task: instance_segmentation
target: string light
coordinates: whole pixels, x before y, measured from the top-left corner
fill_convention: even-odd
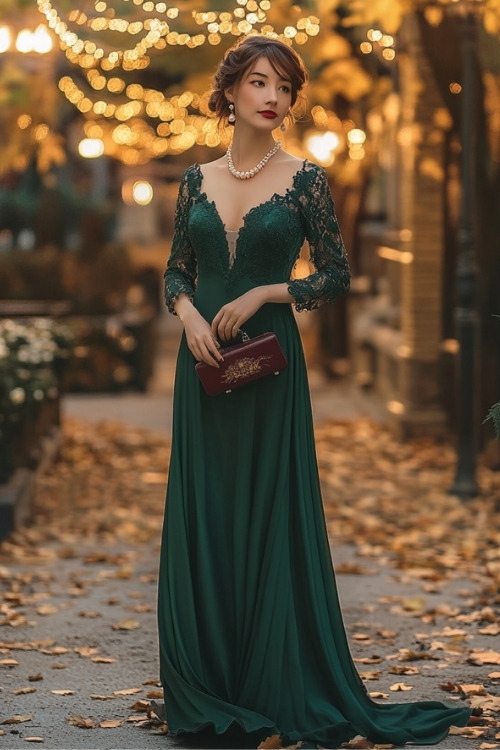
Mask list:
[[[66,98],[87,118],[85,133],[88,138],[102,138],[106,153],[117,157],[130,164],[137,164],[167,153],[180,153],[196,144],[216,147],[230,134],[221,131],[207,109],[208,96],[186,91],[178,95],[168,96],[156,89],[144,88],[138,83],[127,83],[119,69],[126,73],[144,69],[149,66],[153,55],[169,47],[184,46],[191,49],[207,44],[214,46],[220,44],[225,36],[236,37],[253,33],[265,34],[289,44],[303,45],[320,31],[320,23],[318,17],[301,15],[299,6],[294,6],[295,19],[280,34],[269,21],[269,12],[273,10],[271,0],[236,0],[233,10],[187,11],[151,0],[120,0],[136,7],[134,16],[127,8],[127,19],[119,17],[116,0],[111,8],[106,0],[94,0],[92,12],[74,7],[64,20],[54,0],[37,0],[38,9],[44,16],[47,24],[57,36],[61,47],[69,61],[82,71],[86,84],[79,86],[71,75],[65,75],[58,83]],[[133,38],[135,43],[118,47],[104,43],[103,38],[116,39],[116,34]],[[184,31],[189,22],[199,29],[191,34]],[[97,123],[102,133],[93,137],[90,132]],[[174,29],[176,22],[183,26],[181,30]],[[157,125],[149,124],[147,120],[158,120]]]
[[[370,28],[366,34],[368,41],[363,41],[360,45],[360,51],[364,54],[368,55],[376,50],[379,52],[384,60],[390,61],[394,60],[396,56],[396,52],[393,47],[395,41],[393,36],[389,34],[384,34],[381,30]]]

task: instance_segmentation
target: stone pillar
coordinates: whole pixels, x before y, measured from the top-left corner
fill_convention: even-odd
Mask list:
[[[399,256],[401,260],[400,291],[400,321],[401,343],[395,352],[398,363],[397,397],[387,405],[402,436],[443,432],[445,427],[445,414],[441,404],[440,359],[442,336],[441,299],[442,295],[443,221],[443,134],[436,122],[436,111],[443,112],[444,104],[421,45],[418,22],[410,15],[401,30],[402,53],[399,62],[401,94],[400,126],[398,138],[400,199]]]

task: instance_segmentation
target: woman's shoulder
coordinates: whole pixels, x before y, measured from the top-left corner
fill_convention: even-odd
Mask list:
[[[281,155],[283,160],[285,160],[293,166],[295,166],[296,171],[305,175],[314,176],[321,176],[325,175],[325,170],[320,166],[306,157],[298,156],[289,152],[282,150]]]
[[[215,172],[223,168],[225,170],[227,167],[227,163],[225,155],[208,162],[200,163],[193,165],[202,175],[209,174],[212,172]]]
[[[311,194],[311,191],[314,187],[329,182],[324,168],[307,158],[298,157],[291,154],[287,154],[290,158],[292,164],[295,164],[294,177],[294,188],[300,192],[305,192]]]
[[[181,176],[181,182],[190,182],[194,179],[196,179],[199,174],[200,166],[198,163],[194,163],[185,169]]]
[[[315,179],[321,179],[319,180],[328,179],[324,168],[311,160],[306,158],[304,161],[304,170],[307,174]]]
[[[192,198],[200,188],[201,185],[202,177],[199,164],[195,163],[185,169],[180,176],[179,185],[179,191],[187,198]]]

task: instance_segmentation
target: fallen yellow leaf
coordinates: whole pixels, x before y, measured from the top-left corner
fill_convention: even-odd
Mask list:
[[[420,670],[416,667],[408,665],[394,665],[387,671],[391,674],[404,675],[412,675],[419,674]]]
[[[13,724],[24,723],[30,721],[34,718],[34,714],[27,714],[25,715],[14,715],[8,719],[1,721],[0,724],[4,725]]]
[[[102,613],[93,611],[81,611],[80,613],[79,611],[79,616],[83,618],[94,619],[102,616]]]
[[[140,623],[135,620],[130,619],[128,620],[124,620],[114,624],[111,626],[113,630],[127,630],[127,631],[136,629],[140,627]]]
[[[439,684],[439,688],[444,691],[449,692],[461,692],[461,691],[460,687],[456,684],[450,681],[446,683]]]
[[[500,627],[497,623],[493,623],[483,628],[479,629],[479,633],[485,635],[490,635],[494,636],[500,634]]]
[[[482,684],[459,684],[458,687],[465,693],[472,695],[478,695],[483,696],[488,695],[487,691]]]
[[[34,736],[32,737],[27,737],[23,739],[27,742],[39,743],[43,743],[44,741],[45,740],[41,737]]]
[[[258,746],[258,750],[271,750],[283,748],[283,744],[282,744],[280,735],[274,735],[267,738],[262,742]]]
[[[386,629],[382,629],[377,631],[377,635],[385,639],[390,639],[395,638],[396,634],[394,631]]]
[[[369,740],[364,737],[360,736],[356,736],[351,740],[343,745],[346,747],[353,750],[367,750],[373,747],[373,744]]]
[[[74,651],[82,657],[85,658],[93,656],[97,654],[98,654],[99,650],[98,648],[94,648],[86,646],[82,646],[84,647],[79,647],[74,649]]]
[[[115,700],[116,698],[115,696],[111,695],[92,694],[91,693],[90,698],[94,700]]]
[[[114,720],[105,720],[100,722],[98,726],[101,728],[116,728],[122,725],[122,720],[116,719],[112,719]]]
[[[396,683],[392,685],[391,685],[389,689],[394,692],[403,691],[409,691],[413,689],[413,686],[406,685],[405,683]]]
[[[485,734],[487,728],[471,727],[459,727],[451,726],[449,732],[450,735],[456,735],[471,738],[476,738],[480,737]]]
[[[132,695],[138,693],[142,691],[142,688],[131,688],[129,689],[125,689],[114,691],[113,692],[114,695]]]
[[[71,649],[63,647],[55,647],[51,648],[46,648],[41,650],[41,654],[42,653],[46,655],[61,655],[69,653]]]
[[[73,726],[80,728],[94,728],[96,723],[90,718],[85,718],[79,714],[71,714],[67,719],[67,723]]]
[[[116,696],[112,695],[99,695],[99,693],[91,693],[90,697],[95,701],[112,701],[116,700]]]
[[[45,616],[55,614],[59,611],[58,607],[54,606],[55,605],[45,604],[47,605],[42,605],[36,608],[36,611],[38,615]]]
[[[432,654],[427,651],[414,651],[410,649],[401,649],[398,658],[399,660],[404,662],[408,661],[427,660],[438,660],[440,658]]]
[[[401,603],[404,610],[412,612],[419,612],[423,610],[425,606],[425,599],[418,597],[407,597],[403,598]]]
[[[55,689],[50,692],[56,695],[65,696],[74,695],[75,691],[68,689]]]
[[[381,672],[379,671],[360,671],[360,676],[364,681],[377,680],[380,678]]]
[[[382,657],[381,657],[377,655],[373,655],[372,657],[368,657],[354,658],[354,662],[360,663],[363,664],[377,664],[382,662],[383,661]]]
[[[500,653],[491,649],[486,651],[473,651],[469,657],[468,661],[472,663],[487,664],[500,664]]]
[[[163,699],[164,695],[163,690],[152,690],[147,693],[146,697],[149,699]]]
[[[94,663],[105,664],[109,664],[114,663],[118,660],[117,659],[109,657],[92,657],[91,660]]]
[[[17,695],[21,695],[28,694],[36,692],[36,688],[32,687],[26,687],[22,688],[19,688],[11,691],[12,694]]]

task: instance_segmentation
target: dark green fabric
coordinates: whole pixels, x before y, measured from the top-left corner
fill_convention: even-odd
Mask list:
[[[251,336],[274,330],[290,363],[287,370],[230,393],[209,398],[203,391],[194,370],[195,363],[183,336],[179,350],[174,397],[173,438],[160,566],[158,611],[161,673],[169,728],[173,732],[197,732],[208,727],[220,735],[238,725],[247,733],[281,734],[291,741],[299,740],[334,747],[360,733],[376,742],[430,744],[444,738],[451,724],[464,725],[470,710],[434,701],[380,706],[370,699],[351,659],[338,600],[321,500],[306,370],[298,331],[290,305],[268,303],[244,327]],[[314,307],[343,293],[348,287],[348,268],[324,172],[307,161],[297,174],[291,190],[258,206],[248,215],[238,238],[235,263],[230,267],[225,231],[216,209],[201,192],[201,173],[197,166],[185,173],[180,189],[173,249],[165,277],[165,296],[170,308],[180,291],[189,294],[208,321],[224,303],[257,284],[286,281],[305,237],[309,239],[317,272],[290,288],[298,307]]]

